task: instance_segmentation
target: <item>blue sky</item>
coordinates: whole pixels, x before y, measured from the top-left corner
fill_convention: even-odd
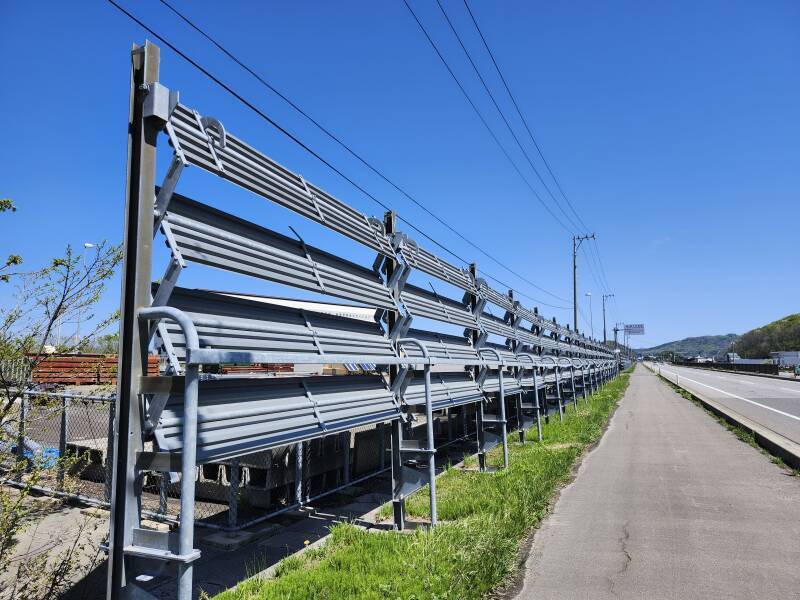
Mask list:
[[[687,336],[742,331],[798,310],[797,193],[800,182],[800,82],[798,78],[800,7],[796,2],[492,2],[472,0],[474,12],[548,160],[583,220],[597,235],[608,286],[615,295],[608,319],[647,324],[646,345]],[[374,2],[211,3],[174,0],[174,4],[427,206],[514,269],[561,298],[571,299],[570,235],[544,211],[500,153],[421,34],[401,0]],[[20,211],[0,219],[0,253],[19,252],[33,268],[71,243],[120,239],[122,230],[130,44],[143,41],[146,34],[103,0],[80,2],[5,2],[0,8],[3,91],[0,98],[5,143],[0,146],[0,197],[13,197]],[[479,254],[372,175],[155,1],[119,1],[422,229],[523,292],[558,305],[569,305],[534,289]],[[229,130],[293,170],[370,215],[383,211],[168,50],[162,49],[161,80],[193,108],[221,119]],[[309,243],[330,249],[343,241],[195,170],[181,180],[181,191],[282,232],[293,223]],[[495,131],[544,198],[550,201],[513,144],[433,1],[417,0],[412,3]],[[460,0],[443,2],[508,116],[514,114]],[[580,254],[580,290],[584,313],[590,315],[583,292],[593,293],[594,331],[601,338],[600,295],[604,292]],[[184,279],[185,285],[225,288],[231,280],[206,269]],[[568,323],[572,311],[541,306],[542,313]],[[117,303],[117,282],[102,303],[109,310]],[[237,281],[237,291],[261,291]],[[162,173],[170,155],[159,156]]]

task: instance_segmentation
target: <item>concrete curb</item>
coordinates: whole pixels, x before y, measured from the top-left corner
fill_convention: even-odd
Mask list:
[[[699,402],[707,409],[728,422],[741,428],[752,434],[756,443],[772,455],[779,457],[788,465],[795,469],[800,469],[800,445],[785,437],[763,426],[733,410],[682,386],[673,382],[650,368],[652,373],[664,381],[672,385],[676,385],[689,394]]]

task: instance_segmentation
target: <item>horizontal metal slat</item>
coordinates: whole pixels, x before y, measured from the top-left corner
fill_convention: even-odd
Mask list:
[[[399,252],[403,258],[410,266],[426,273],[471,293],[476,293],[477,289],[472,277],[468,271],[441,259],[429,251],[422,248],[406,237],[401,237],[401,241],[398,247]]]
[[[392,344],[377,323],[339,317],[299,309],[247,300],[220,293],[175,288],[169,300],[169,305],[185,312],[196,326],[202,348],[230,351],[317,354],[330,357],[329,362],[335,363],[337,355],[359,355],[365,357],[363,361],[379,363],[381,358],[395,359],[396,355]],[[181,330],[173,323],[167,320],[165,328],[180,358],[185,358],[185,342]]]
[[[481,385],[481,388],[484,393],[499,393],[500,389],[499,379],[496,373],[489,373]],[[503,382],[504,392],[506,396],[522,392],[522,387],[516,379],[506,375]]]
[[[431,357],[435,360],[462,361],[466,364],[478,364],[482,361],[478,353],[467,338],[448,335],[416,329],[410,329],[405,336],[425,343]],[[422,357],[422,352],[416,344],[410,343],[401,345],[404,356],[418,358]]]
[[[304,289],[357,301],[369,306],[392,308],[394,304],[389,291],[375,272],[267,229],[254,225],[223,212],[181,196],[174,195],[166,219],[184,259]]]
[[[477,320],[464,304],[411,285],[406,285],[401,294],[401,300],[409,312],[413,315],[424,317],[472,329],[478,329]]]
[[[433,409],[438,410],[445,408],[483,401],[484,397],[478,385],[469,373],[437,373],[431,373],[431,394]],[[413,379],[406,389],[403,395],[403,401],[406,405],[417,406],[425,404],[424,380],[420,377]]]
[[[507,311],[512,312],[514,311],[514,302],[505,294],[500,293],[489,286],[484,280],[479,288],[480,293],[486,300]]]
[[[515,337],[515,329],[500,319],[484,313],[480,318],[480,326],[485,331],[505,338],[514,339]]]
[[[365,425],[399,418],[400,412],[383,379],[378,376],[339,376],[248,380],[202,381],[199,387],[197,463],[219,460],[326,435]],[[162,451],[180,452],[182,448],[183,406],[182,391],[171,394],[156,429],[156,438]]]
[[[178,103],[170,118],[179,142],[188,161],[263,197],[318,222],[363,244],[386,256],[394,256],[389,239],[378,222],[371,221],[362,213],[306,182],[300,177],[232,135],[226,133],[226,148],[220,148],[217,134],[213,130],[203,131],[192,110]],[[207,146],[206,137],[211,138],[215,146],[215,152],[223,167],[219,169]]]

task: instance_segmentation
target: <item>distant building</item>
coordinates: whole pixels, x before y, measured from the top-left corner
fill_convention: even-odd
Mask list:
[[[800,364],[800,351],[779,351],[775,352],[770,352],[770,357],[776,365],[787,367],[791,367]]]
[[[694,363],[698,364],[713,363],[713,358],[704,357],[704,356],[699,355],[688,359],[688,362]]]
[[[727,363],[733,363],[741,360],[741,358],[737,353],[733,352],[729,352],[724,354],[724,362]]]

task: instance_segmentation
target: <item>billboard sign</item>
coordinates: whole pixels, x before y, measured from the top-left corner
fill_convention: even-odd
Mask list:
[[[631,335],[644,335],[645,332],[643,324],[626,324],[624,330],[626,334]]]

